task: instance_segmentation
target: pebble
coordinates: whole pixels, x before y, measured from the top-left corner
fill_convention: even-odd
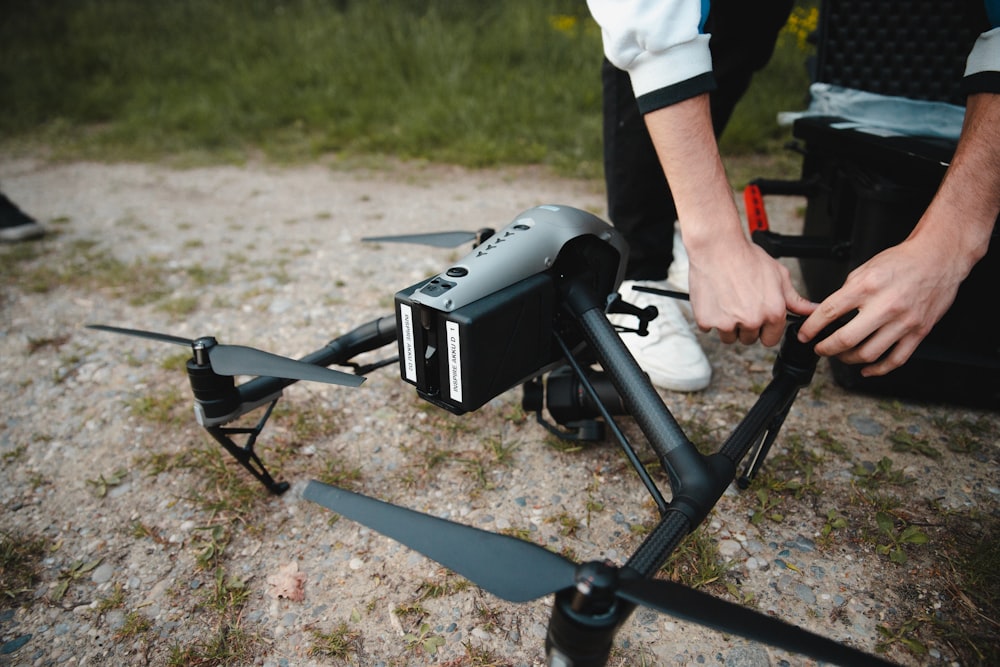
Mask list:
[[[741,645],[735,647],[726,654],[725,659],[725,667],[770,667],[771,663],[766,649],[758,645]]]
[[[809,586],[800,583],[795,586],[795,593],[802,601],[811,606],[816,604],[816,597],[814,592]]]
[[[866,436],[879,436],[884,432],[884,428],[876,421],[868,416],[855,414],[850,414],[847,418],[848,423],[859,433]]]
[[[721,540],[718,544],[718,553],[725,559],[731,559],[741,552],[742,546],[737,540]]]
[[[110,563],[104,562],[92,571],[91,580],[96,584],[103,584],[109,582],[115,574],[115,568]]]

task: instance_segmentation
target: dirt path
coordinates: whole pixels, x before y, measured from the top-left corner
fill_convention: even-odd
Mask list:
[[[304,355],[354,326],[391,312],[393,293],[443,269],[463,251],[359,243],[361,236],[502,226],[530,205],[562,203],[604,214],[602,193],[591,184],[560,180],[535,170],[469,171],[436,166],[390,165],[376,169],[221,167],[176,170],[148,165],[54,164],[0,157],[0,189],[55,231],[39,244],[0,248],[4,264],[0,311],[0,498],[3,530],[38,569],[23,595],[0,604],[0,664],[541,665],[550,599],[519,606],[503,603],[411,551],[301,499],[303,485],[315,477],[486,530],[512,533],[580,559],[625,560],[655,521],[655,508],[613,444],[567,447],[551,437],[520,409],[521,390],[511,390],[473,414],[455,418],[419,400],[393,367],[375,372],[360,391],[304,383],[287,389],[257,447],[265,463],[293,489],[279,498],[268,494],[193,422],[182,348],[83,329],[91,321],[250,345],[293,357]],[[834,385],[825,366],[794,407],[764,476],[749,492],[729,491],[669,573],[708,591],[867,650],[889,641],[888,656],[905,665],[976,663],[972,648],[998,645],[997,620],[976,596],[989,590],[970,565],[995,533],[1000,497],[997,415],[851,395]],[[611,664],[801,665],[811,662],[641,610],[619,632]],[[697,395],[665,395],[668,406],[693,439],[715,445],[728,434],[769,378],[773,352],[762,348],[725,348],[704,337],[715,374],[711,388]],[[770,217],[780,226],[796,227],[795,204],[779,204]]]

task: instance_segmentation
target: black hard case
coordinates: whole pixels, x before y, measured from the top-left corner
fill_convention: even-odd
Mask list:
[[[849,250],[839,259],[801,258],[800,263],[809,298],[819,301],[842,285],[849,272],[880,251],[903,240],[914,227],[934,195],[956,148],[956,142],[938,138],[884,135],[832,117],[805,117],[796,121],[792,132],[804,148],[801,189],[807,196],[803,236],[824,238]],[[814,79],[836,85],[907,98],[965,104],[958,90],[969,48],[986,23],[981,1],[959,0],[931,2],[884,0],[865,2],[836,0],[822,3]],[[1000,287],[1000,261],[996,228],[987,254],[963,284],[953,305],[905,365],[882,378],[862,378],[858,368],[831,359],[832,375],[843,387],[868,393],[995,408],[1000,407],[1000,337],[997,292]]]

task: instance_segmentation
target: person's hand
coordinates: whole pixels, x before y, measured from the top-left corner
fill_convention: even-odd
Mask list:
[[[816,354],[835,357],[848,364],[868,364],[860,370],[863,377],[884,375],[905,363],[917,347],[954,301],[959,285],[968,273],[949,258],[947,249],[911,239],[883,251],[850,273],[843,286],[824,300],[800,327],[799,340],[806,342],[839,317],[857,309],[856,316],[815,347]]]
[[[968,96],[962,135],[938,192],[908,238],[899,245],[886,249],[852,272],[842,288],[830,295],[800,327],[799,339],[805,342],[812,339],[821,329],[843,315],[857,309],[857,316],[815,347],[817,354],[835,356],[847,363],[864,363],[863,376],[883,375],[904,364],[953,302],[960,284],[986,252],[1000,209],[1000,94],[980,93]]]
[[[717,330],[721,342],[752,344],[759,339],[765,346],[772,346],[780,342],[784,331],[787,311],[807,316],[817,306],[800,295],[793,287],[788,269],[770,256],[762,249],[741,236],[728,245],[720,242],[705,248],[704,252],[692,254],[689,248],[690,272],[689,276],[691,301],[696,322],[702,331]]]
[[[758,340],[769,346],[777,344],[783,335],[787,310],[806,315],[816,306],[794,291],[787,269],[747,239],[715,141],[708,95],[702,94],[646,114],[645,120],[675,201],[682,236],[688,251],[690,296],[696,322],[703,331],[717,329],[721,340],[726,343],[741,342],[751,344]]]

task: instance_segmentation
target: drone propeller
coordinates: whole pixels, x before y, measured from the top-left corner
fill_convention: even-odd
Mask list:
[[[304,498],[375,530],[419,552],[472,581],[493,595],[512,602],[527,602],[573,585],[577,566],[564,557],[532,543],[441,519],[311,480],[304,490]],[[526,568],[512,567],[512,563],[531,564]]]
[[[573,587],[582,591],[591,581],[595,566],[610,574],[611,593],[621,599],[718,630],[825,661],[843,665],[888,666],[892,663],[761,613],[670,581],[641,578],[630,570],[599,563],[576,564],[560,555],[518,538],[490,532],[421,513],[311,480],[303,491],[303,497],[393,539],[456,572],[497,597],[513,602],[525,602]]]
[[[218,344],[213,337],[205,337],[192,340],[167,334],[96,324],[89,324],[88,328],[102,331],[139,337],[191,347],[200,364],[207,361],[215,372],[221,375],[251,375],[321,382],[332,384],[356,387],[364,382],[364,377],[346,373],[243,346]],[[203,353],[205,360],[200,358]]]
[[[372,237],[365,237],[360,240],[370,242],[410,243],[443,248],[453,248],[468,242],[474,242],[478,245],[494,234],[494,230],[484,227],[476,232],[458,231],[403,235]]]

